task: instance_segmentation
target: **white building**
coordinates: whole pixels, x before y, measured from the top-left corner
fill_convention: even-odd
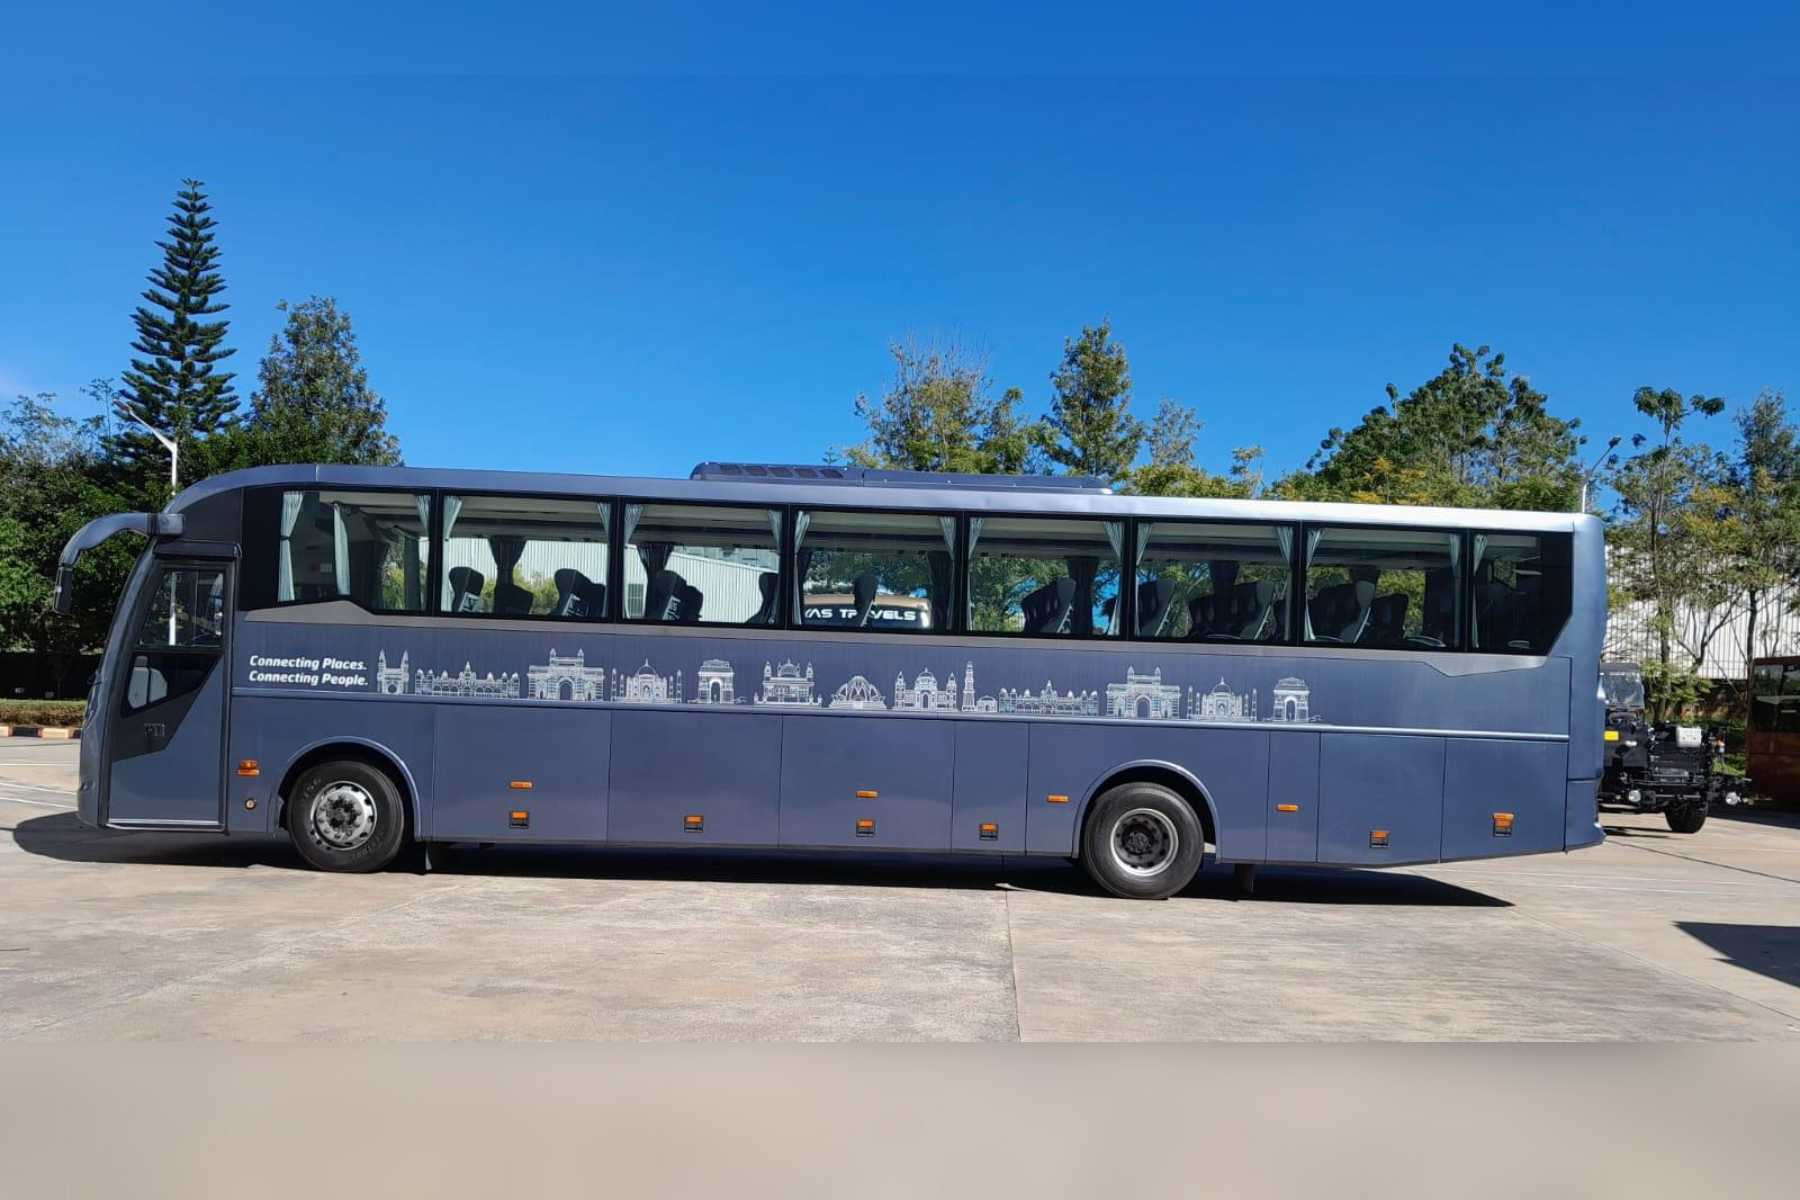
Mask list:
[[[908,688],[903,675],[897,673],[896,677],[893,707],[897,710],[932,711],[954,711],[959,708],[957,683],[952,675],[941,688],[934,674],[927,669],[918,673],[912,685]]]
[[[697,694],[692,703],[699,704],[716,704],[730,705],[735,703],[734,687],[735,675],[734,669],[728,661],[715,658],[703,661],[697,673]]]
[[[863,676],[858,673],[836,691],[829,705],[833,709],[868,710],[886,710],[887,705],[878,688]]]
[[[560,656],[552,648],[547,664],[530,665],[527,670],[529,697],[536,700],[592,702],[602,699],[605,693],[606,671],[604,667],[588,667],[585,662],[585,650],[581,650],[574,656]]]
[[[1191,688],[1188,701],[1189,720],[1231,722],[1252,722],[1258,720],[1259,706],[1255,690],[1248,693],[1233,693],[1222,676],[1217,686],[1208,692],[1198,693]]]
[[[389,668],[384,650],[378,654],[377,689],[381,694],[406,694],[409,689],[408,678],[410,669],[409,664],[409,652],[404,651],[398,667]]]
[[[681,703],[682,693],[680,671],[671,676],[659,676],[646,660],[638,671],[628,676],[623,676],[615,670],[612,674],[611,698],[615,703],[654,704]]]
[[[1305,722],[1310,720],[1309,709],[1310,688],[1304,680],[1294,677],[1284,677],[1278,681],[1273,690],[1273,710],[1270,720],[1277,722]]]
[[[777,668],[765,663],[762,687],[753,702],[758,705],[785,707],[818,707],[820,702],[814,695],[814,671],[810,662],[803,670],[796,664],[787,659]]]
[[[1016,692],[1010,689],[1002,689],[997,697],[996,710],[1000,713],[1039,716],[1099,716],[1099,692],[1093,691],[1057,693],[1050,681],[1046,681],[1041,691],[1034,693],[1028,691]]]
[[[468,662],[457,676],[445,671],[434,676],[422,668],[416,672],[414,690],[415,694],[469,698],[517,698],[520,694],[520,677],[517,672],[496,676],[491,672],[481,677],[476,676]]]

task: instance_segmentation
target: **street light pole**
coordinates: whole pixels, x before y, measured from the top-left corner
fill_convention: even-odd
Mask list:
[[[1622,436],[1614,435],[1608,442],[1606,446],[1583,475],[1581,487],[1579,513],[1586,515],[1588,508],[1589,490],[1593,479],[1609,455],[1622,442]]]
[[[179,476],[178,471],[179,447],[177,442],[154,427],[141,417],[122,400],[115,400],[115,411],[145,429],[171,456],[170,476],[171,496],[179,491]]]
[[[121,399],[115,399],[115,410],[118,414],[131,420],[143,428],[164,448],[169,452],[171,458],[170,473],[171,499],[179,490],[179,447],[176,441],[151,425],[134,411]],[[169,598],[168,633],[169,645],[176,646],[178,637],[177,618],[178,597],[172,593]],[[175,585],[175,576],[170,578],[171,588]]]

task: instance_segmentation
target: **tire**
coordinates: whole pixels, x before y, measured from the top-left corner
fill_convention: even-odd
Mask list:
[[[1103,888],[1117,896],[1136,899],[1164,899],[1181,891],[1192,881],[1203,860],[1205,847],[1203,826],[1189,804],[1171,789],[1152,782],[1131,782],[1110,789],[1095,801],[1083,831],[1081,858],[1090,875]]]
[[[1671,830],[1676,833],[1689,834],[1698,832],[1705,824],[1708,814],[1708,804],[1704,801],[1669,806],[1665,811],[1665,816]]]
[[[346,759],[323,762],[307,770],[298,780],[287,803],[285,813],[288,832],[299,854],[312,866],[323,871],[351,873],[376,872],[393,863],[405,839],[405,807],[398,787],[385,771],[363,760]]]

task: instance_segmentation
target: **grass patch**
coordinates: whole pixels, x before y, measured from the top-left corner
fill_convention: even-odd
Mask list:
[[[82,725],[86,701],[72,700],[0,700],[0,725],[29,725],[73,728]]]

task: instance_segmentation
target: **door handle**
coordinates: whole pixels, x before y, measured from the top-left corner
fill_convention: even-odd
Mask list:
[[[168,740],[165,724],[160,722],[147,722],[144,726],[145,737],[148,750],[152,752],[160,751],[166,747]]]

